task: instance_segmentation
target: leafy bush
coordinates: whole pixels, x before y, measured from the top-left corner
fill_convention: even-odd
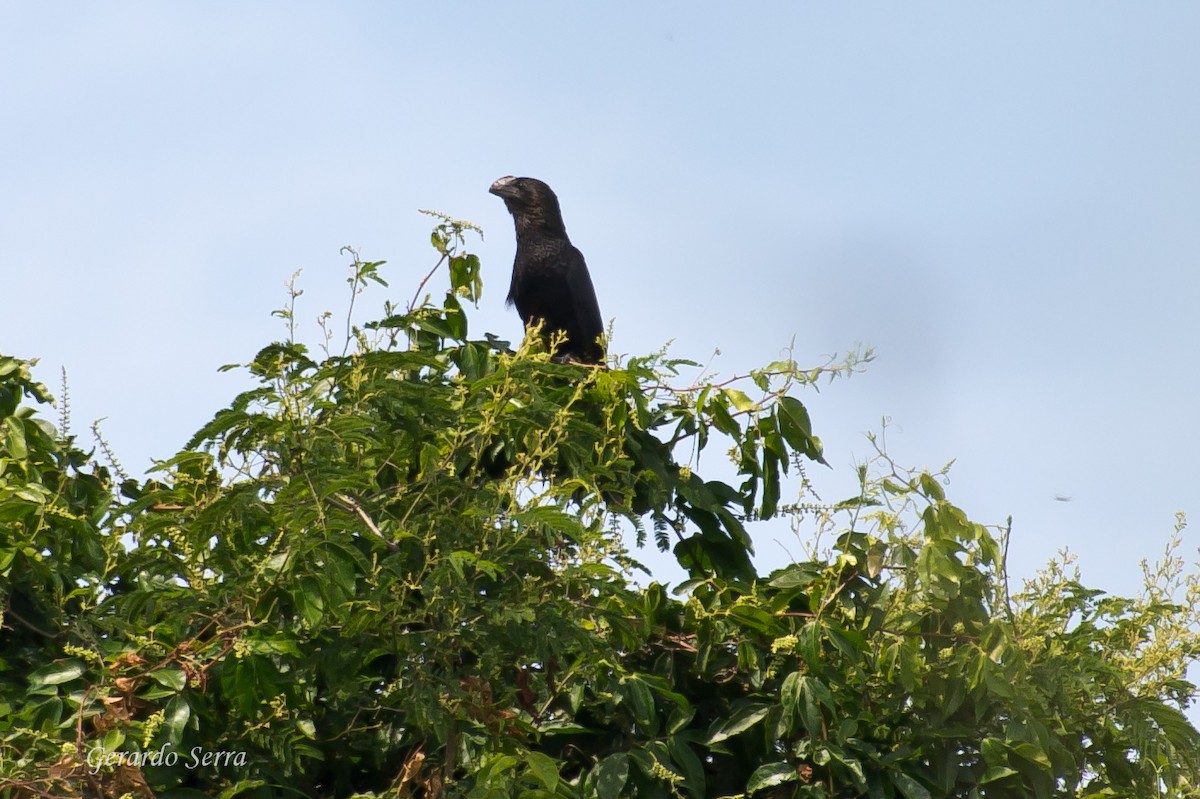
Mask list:
[[[481,292],[480,262],[463,248],[469,225],[443,218],[432,236],[451,285],[438,305],[426,297],[349,332],[344,352],[315,355],[293,336],[262,349],[247,367],[259,385],[239,396],[147,481],[116,480],[23,403],[50,401],[23,361],[0,358],[0,569],[4,612],[0,640],[0,796],[136,796],[619,797],[1006,797],[1195,796],[1200,772],[1200,736],[1182,713],[1195,692],[1185,673],[1200,651],[1200,589],[1170,548],[1139,598],[1106,597],[1058,562],[1011,596],[1004,568],[1004,535],[974,522],[946,499],[939,476],[901,469],[883,453],[858,470],[860,492],[841,503],[780,505],[788,474],[804,483],[804,464],[824,459],[799,393],[821,378],[854,370],[857,360],[810,370],[784,360],[735,380],[674,386],[687,362],[652,354],[600,369],[552,362],[544,353],[469,334],[466,309]],[[751,563],[751,523],[787,513],[814,533],[811,558],[760,577]],[[621,544],[623,531],[672,552],[692,578],[673,595],[659,583],[636,586],[637,563]],[[702,478],[700,455],[727,449],[738,484]],[[381,263],[354,259],[352,296],[380,278]],[[291,306],[277,313],[294,329]]]

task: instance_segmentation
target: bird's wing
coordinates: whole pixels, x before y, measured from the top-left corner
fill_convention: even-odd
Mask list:
[[[571,267],[566,277],[573,307],[580,331],[588,345],[593,345],[605,330],[595,290],[582,253],[572,247]]]

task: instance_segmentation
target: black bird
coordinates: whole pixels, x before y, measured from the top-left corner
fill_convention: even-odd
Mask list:
[[[540,320],[542,335],[548,342],[558,330],[565,334],[565,339],[553,354],[557,360],[598,364],[603,362],[605,353],[602,338],[604,328],[594,288],[583,256],[568,238],[557,197],[547,184],[534,178],[505,176],[492,183],[489,192],[502,198],[514,219],[516,234],[516,255],[507,303],[515,306],[526,328]]]

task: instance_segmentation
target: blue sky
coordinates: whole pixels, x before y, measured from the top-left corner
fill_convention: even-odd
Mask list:
[[[37,376],[54,386],[64,365],[70,377],[74,430],[86,444],[95,417],[131,473],[172,452],[247,382],[216,367],[244,360],[284,330],[269,312],[284,302],[284,280],[301,268],[301,317],[345,307],[343,244],[388,263],[394,298],[407,298],[430,263],[428,207],[482,224],[486,296],[472,324],[516,341],[521,324],[503,304],[513,250],[511,219],[486,187],[502,174],[540,176],[558,191],[572,238],[585,253],[619,352],[646,353],[673,339],[673,351],[731,374],[775,359],[794,338],[797,359],[813,366],[862,342],[879,353],[866,373],[805,397],[835,470],[813,475],[826,500],[851,493],[853,465],[870,451],[863,434],[890,416],[889,450],[902,464],[936,466],[957,457],[948,494],[980,522],[1014,516],[1013,573],[1026,575],[1064,546],[1079,554],[1085,582],[1114,592],[1138,589],[1138,559],[1160,554],[1178,509],[1196,513],[1200,215],[1200,6],[1193,3],[920,3],[606,4],[181,3],[3,4],[0,8],[0,251],[5,311],[0,320],[0,351],[41,360]],[[785,525],[757,531],[762,563],[779,564],[802,549]],[[646,557],[671,580],[668,561]]]

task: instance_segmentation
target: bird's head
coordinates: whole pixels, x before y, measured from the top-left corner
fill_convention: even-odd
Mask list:
[[[518,232],[536,229],[557,233],[565,233],[560,207],[556,195],[547,184],[535,178],[507,176],[494,181],[489,190],[493,194],[503,199],[507,208],[514,218]]]

